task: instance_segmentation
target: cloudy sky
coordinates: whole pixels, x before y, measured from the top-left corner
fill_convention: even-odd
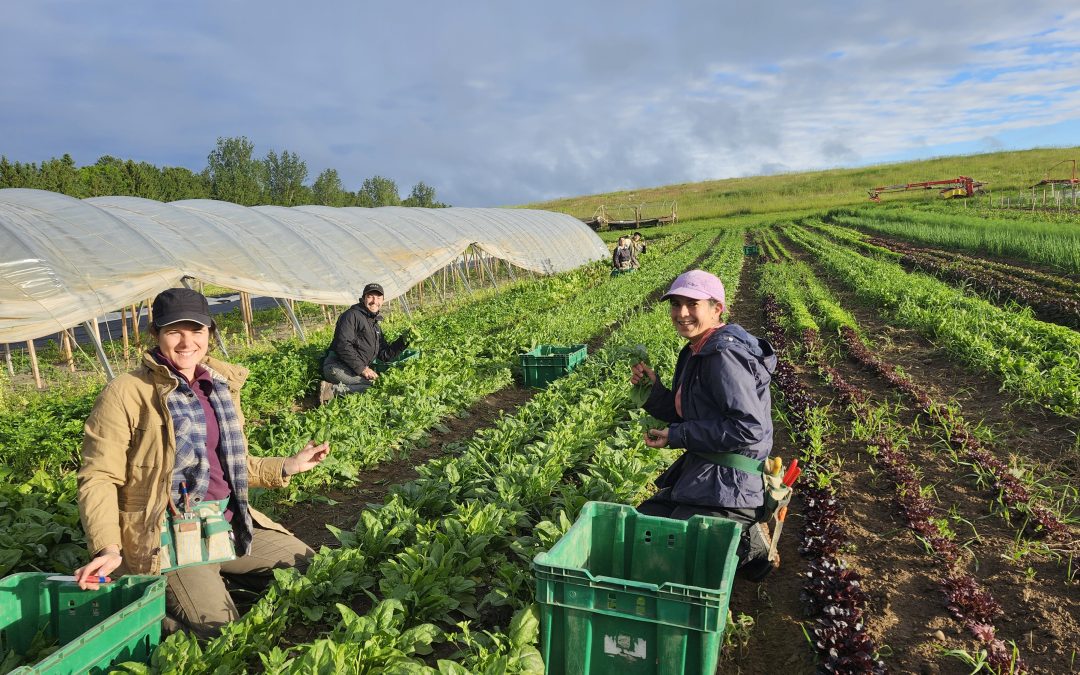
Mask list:
[[[375,173],[395,179],[404,195],[417,180],[433,185],[440,200],[463,206],[494,206],[652,185],[1004,149],[1080,144],[1080,4],[1073,0],[1009,2],[961,1],[681,1],[298,2],[294,0],[150,2],[6,0],[0,22],[0,153],[15,161],[39,161],[68,152],[82,165],[104,154],[201,171],[218,136],[248,136],[260,157],[269,150],[297,152],[309,167],[309,183],[324,168],[336,168],[350,190]]]

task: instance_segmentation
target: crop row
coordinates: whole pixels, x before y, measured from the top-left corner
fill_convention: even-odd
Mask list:
[[[1080,284],[1064,276],[1056,275],[1029,267],[1025,267],[1001,262],[986,258],[973,257],[962,253],[935,248],[919,247],[904,241],[864,235],[869,244],[889,249],[901,255],[919,253],[981,269],[992,271],[1012,280],[1026,282],[1062,295],[1073,295],[1080,294]]]
[[[298,489],[307,489],[316,483],[351,477],[358,470],[407,451],[411,444],[422,442],[429,429],[444,417],[509,384],[519,354],[539,344],[572,344],[585,342],[641,304],[649,293],[671,280],[672,270],[682,269],[706,251],[714,234],[708,233],[686,242],[671,242],[671,247],[658,246],[656,258],[632,276],[606,277],[598,284],[568,291],[552,308],[542,312],[524,303],[495,306],[475,312],[473,317],[458,316],[434,330],[426,330],[418,345],[422,356],[382,376],[371,396],[345,396],[315,410],[282,414],[278,419],[248,435],[254,454],[276,454],[275,448],[301,446],[309,437],[331,442],[334,459],[322,472],[318,468],[296,484]]]
[[[1005,222],[998,218],[990,218],[955,213],[919,212],[908,209],[848,208],[831,210],[824,218],[827,222],[951,249],[958,249],[1023,260],[1056,268],[1067,274],[1080,274],[1080,235],[1075,226],[1075,222],[1052,223],[1042,219],[1012,218]]]
[[[1073,535],[1063,516],[1044,505],[1036,495],[1037,491],[1045,495],[1055,492],[1030,482],[1035,473],[1030,466],[1009,466],[996,457],[967,424],[954,400],[938,401],[909,375],[886,363],[876,356],[860,334],[854,317],[840,306],[834,297],[804,263],[769,265],[774,292],[782,300],[795,332],[804,335],[804,341],[810,349],[814,349],[818,333],[818,317],[830,331],[839,336],[844,350],[851,358],[905,395],[940,428],[944,439],[964,461],[978,472],[1000,496],[1003,506],[1033,521],[1034,529],[1061,542],[1071,541]],[[829,380],[839,381],[843,379],[826,363],[820,365]]]
[[[1040,320],[1056,323],[1073,328],[1080,327],[1080,296],[1050,289],[1039,284],[965,262],[925,253],[909,252],[901,257],[900,262],[906,269],[925,272],[960,285],[969,286],[994,300],[1006,299],[1029,307]]]
[[[810,631],[812,644],[817,649],[822,671],[829,673],[883,673],[887,670],[878,655],[880,650],[866,630],[870,597],[864,589],[861,575],[846,565],[841,554],[850,542],[841,525],[844,506],[833,478],[839,473],[826,444],[827,410],[802,383],[795,369],[783,324],[789,321],[773,293],[784,287],[773,284],[777,279],[770,273],[776,264],[764,264],[757,290],[761,296],[766,325],[765,333],[780,357],[772,380],[780,394],[793,437],[801,450],[800,461],[805,468],[799,491],[805,506],[805,526],[799,551],[808,560],[804,592],[813,623]]]
[[[1074,328],[1080,327],[1080,286],[1063,277],[1058,277],[1034,270],[934,249],[923,249],[901,242],[878,238],[866,239],[862,233],[837,226],[811,222],[827,234],[872,255],[884,255],[894,259],[907,269],[928,273],[957,285],[974,289],[996,302],[1007,300],[1029,306],[1040,320],[1056,323]]]
[[[972,368],[993,373],[1002,379],[1004,387],[1017,393],[1023,400],[1043,406],[1061,415],[1072,416],[1080,413],[1080,335],[1068,328],[1038,321],[1028,316],[1000,308],[982,299],[970,296],[931,277],[907,272],[894,263],[868,258],[801,227],[784,229],[790,238],[814,253],[828,271],[899,324],[915,328],[939,341],[949,352]]]
[[[252,611],[204,646],[182,635],[170,637],[155,654],[153,663],[160,672],[219,672],[249,667],[255,658],[268,673],[362,671],[392,663],[396,672],[542,672],[536,650],[536,623],[528,608],[533,592],[528,566],[534,554],[552,545],[587,499],[632,501],[674,454],[645,448],[629,401],[624,346],[643,342],[660,368],[672,368],[679,340],[672,331],[659,329],[667,321],[665,308],[635,311],[581,367],[541,392],[511,416],[504,417],[468,441],[460,455],[438,458],[417,469],[421,477],[393,490],[381,506],[363,511],[355,529],[338,533],[343,548],[322,550],[306,575],[285,571]],[[515,613],[508,631],[472,628],[477,616],[495,616],[500,608]],[[282,650],[281,639],[298,636],[297,622],[324,636]],[[440,658],[433,669],[421,660],[440,639]],[[648,287],[643,278],[631,275],[620,282]],[[739,246],[738,237],[726,237],[721,247]]]
[[[987,661],[997,672],[1018,673],[1026,672],[1024,664],[1014,650],[996,636],[993,622],[1003,614],[1001,607],[975,577],[961,569],[961,550],[952,532],[943,527],[936,516],[937,510],[919,481],[917,472],[891,437],[903,438],[905,432],[894,424],[888,424],[888,415],[872,412],[868,406],[869,394],[848,383],[839,372],[827,366],[817,328],[800,296],[800,285],[792,284],[790,275],[781,273],[765,283],[767,288],[778,290],[784,296],[783,304],[795,310],[787,319],[789,329],[800,336],[803,352],[809,362],[817,367],[825,380],[863,423],[853,428],[877,432],[873,439],[866,438],[871,455],[880,461],[893,480],[897,503],[911,527],[947,565],[941,582],[948,610],[966,626],[987,652]]]

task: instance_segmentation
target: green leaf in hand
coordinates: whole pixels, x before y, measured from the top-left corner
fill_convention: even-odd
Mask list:
[[[642,362],[648,365],[649,363],[649,359],[647,347],[643,344],[637,344],[633,346],[625,346],[620,349],[620,353],[624,355],[634,363]]]
[[[643,377],[640,382],[632,387],[630,396],[633,404],[638,407],[642,407],[649,398],[652,388],[652,383],[647,377]]]

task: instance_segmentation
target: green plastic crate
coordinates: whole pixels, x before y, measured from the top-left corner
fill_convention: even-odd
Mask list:
[[[125,576],[101,586],[99,590],[82,591],[74,582],[48,580],[46,573],[20,573],[0,579],[0,660],[11,650],[23,654],[39,631],[61,648],[37,663],[14,669],[11,673],[61,675],[80,673],[104,673],[115,662],[147,660],[161,638],[161,622],[165,615],[165,578],[161,576]]]
[[[667,675],[715,672],[727,616],[742,525],[726,519],[695,515],[687,521],[642,515],[631,506],[589,501],[572,527],[549,551],[533,558],[537,598],[541,612],[542,653],[548,672],[580,675],[631,674]]]
[[[520,354],[520,362],[523,372],[524,386],[537,387],[543,387],[556,379],[565,375],[574,369],[585,360],[587,353],[587,347],[583,343],[567,346],[541,345],[526,353]]]
[[[384,373],[390,368],[399,366],[420,356],[420,351],[413,349],[406,349],[393,359],[385,362],[376,359],[371,363],[371,367],[378,373]]]
[[[744,255],[749,256],[755,256],[759,255],[759,247],[756,245],[744,245]]]

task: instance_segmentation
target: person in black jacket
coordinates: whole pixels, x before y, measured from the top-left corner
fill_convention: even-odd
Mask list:
[[[379,324],[382,319],[380,312],[384,299],[383,289],[380,284],[370,283],[365,286],[359,302],[348,309],[338,318],[332,342],[323,362],[322,371],[324,379],[320,384],[319,404],[324,404],[338,394],[357,393],[367,390],[378,376],[370,364],[377,358],[383,361],[393,360],[407,345],[404,336],[388,345]]]
[[[633,365],[630,380],[635,385],[648,378],[653,387],[643,409],[669,425],[666,429],[649,429],[644,440],[648,446],[680,448],[686,451],[655,482],[660,491],[637,507],[640,513],[685,520],[696,514],[724,517],[743,524],[743,534],[738,548],[740,576],[756,581],[764,578],[778,561],[768,561],[770,539],[766,522],[765,492],[761,471],[747,471],[745,467],[765,460],[771,452],[773,437],[770,383],[778,359],[771,345],[736,324],[725,324],[722,319],[725,297],[721,279],[698,269],[681,274],[663,297],[670,302],[671,318],[678,333],[688,341],[678,358],[670,391],[644,362]],[[739,463],[724,454],[736,454],[746,458],[742,469],[724,464]]]

